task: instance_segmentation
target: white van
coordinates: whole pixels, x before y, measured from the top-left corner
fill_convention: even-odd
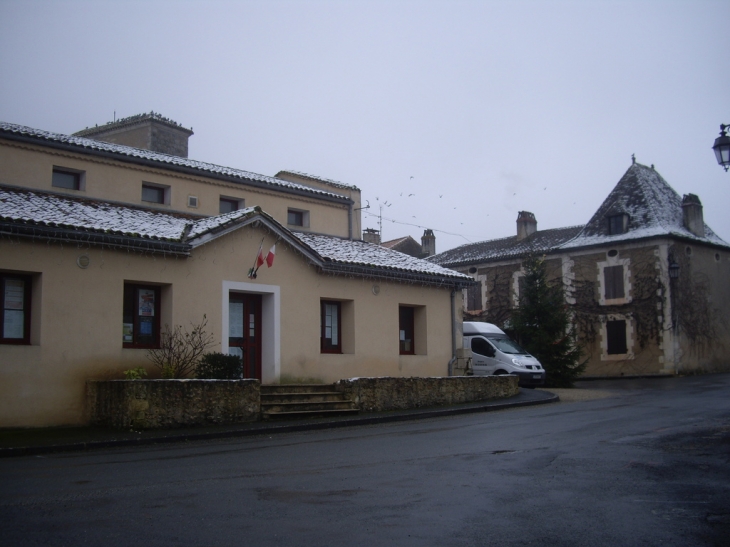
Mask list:
[[[539,386],[545,383],[546,373],[539,361],[529,354],[495,325],[482,322],[463,322],[463,333],[464,349],[471,349],[473,355],[472,364],[474,375],[488,375],[515,374],[519,376],[519,386]]]

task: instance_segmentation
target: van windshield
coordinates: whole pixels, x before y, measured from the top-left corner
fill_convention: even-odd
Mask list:
[[[511,339],[507,337],[495,337],[489,336],[488,338],[491,343],[500,351],[506,354],[527,354],[529,353]]]

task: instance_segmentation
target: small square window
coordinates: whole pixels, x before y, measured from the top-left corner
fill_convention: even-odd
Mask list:
[[[125,283],[123,298],[123,348],[159,348],[160,322],[160,287]]]
[[[304,213],[301,211],[291,210],[291,208],[288,212],[287,223],[292,226],[297,226],[304,227]]]
[[[82,173],[77,171],[65,170],[54,167],[52,175],[52,186],[54,187],[75,190],[81,190]]]
[[[167,188],[162,186],[158,186],[146,184],[143,184],[142,189],[142,201],[153,203],[162,204],[166,204],[166,192]]]
[[[242,200],[239,200],[231,198],[227,198],[221,197],[219,204],[219,213],[223,214],[239,210],[242,206]]]

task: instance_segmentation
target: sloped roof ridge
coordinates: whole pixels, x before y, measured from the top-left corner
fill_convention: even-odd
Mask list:
[[[560,247],[563,243],[572,240],[584,226],[577,225],[566,227],[545,229],[537,231],[524,239],[518,240],[516,235],[474,243],[468,244],[428,257],[427,260],[451,267],[478,263],[486,261],[492,261],[521,256],[531,252],[549,252]]]
[[[243,170],[200,161],[118,144],[108,143],[78,136],[68,135],[41,130],[21,125],[0,121],[0,136],[5,132],[92,150],[102,151],[124,156],[144,159],[166,164],[191,168],[206,173],[213,173],[237,179],[246,179],[275,186],[294,189],[305,192],[343,199],[342,195],[317,188]]]
[[[380,268],[399,272],[432,275],[465,281],[471,280],[469,276],[411,256],[394,250],[360,240],[351,240],[329,235],[295,232],[295,237],[303,242],[326,260],[344,265],[350,265]]]
[[[402,253],[358,240],[352,240],[326,235],[291,232],[257,206],[242,209],[217,216],[195,219],[168,211],[153,211],[130,206],[22,188],[0,187],[0,221],[17,233],[30,230],[34,238],[47,237],[51,238],[66,237],[87,242],[96,242],[108,237],[121,237],[140,242],[157,244],[157,248],[171,249],[176,253],[188,254],[193,248],[209,241],[217,235],[253,222],[261,221],[286,241],[323,268],[334,266],[335,271],[345,270],[346,275],[359,268],[355,275],[382,275],[384,271],[395,272],[400,279],[430,283],[443,284],[444,280],[458,284],[470,281],[470,277]],[[50,234],[40,235],[34,230],[51,228]],[[66,230],[65,234],[59,235],[59,230]]]
[[[282,173],[290,174],[304,178],[316,181],[323,182],[329,185],[339,188],[346,189],[359,190],[359,188],[353,185],[350,185],[337,181],[323,177],[306,173],[299,171],[286,169],[279,171],[276,175],[277,177]]]
[[[681,197],[653,166],[649,167],[638,163],[633,163],[628,169],[594,213],[581,232],[573,239],[561,245],[563,249],[660,236],[675,236],[725,246],[730,246],[712,231],[708,224],[704,224],[705,237],[694,236],[684,225]],[[629,214],[629,230],[622,234],[608,235],[604,219],[618,209]]]

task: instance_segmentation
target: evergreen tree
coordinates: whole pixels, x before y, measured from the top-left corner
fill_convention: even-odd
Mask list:
[[[525,275],[520,287],[520,305],[512,315],[510,327],[520,344],[541,362],[546,371],[546,387],[573,387],[574,380],[584,371],[587,361],[580,361],[583,350],[570,323],[570,312],[565,302],[563,286],[559,280],[555,283],[548,283],[545,263],[543,258],[531,256],[523,263]]]

